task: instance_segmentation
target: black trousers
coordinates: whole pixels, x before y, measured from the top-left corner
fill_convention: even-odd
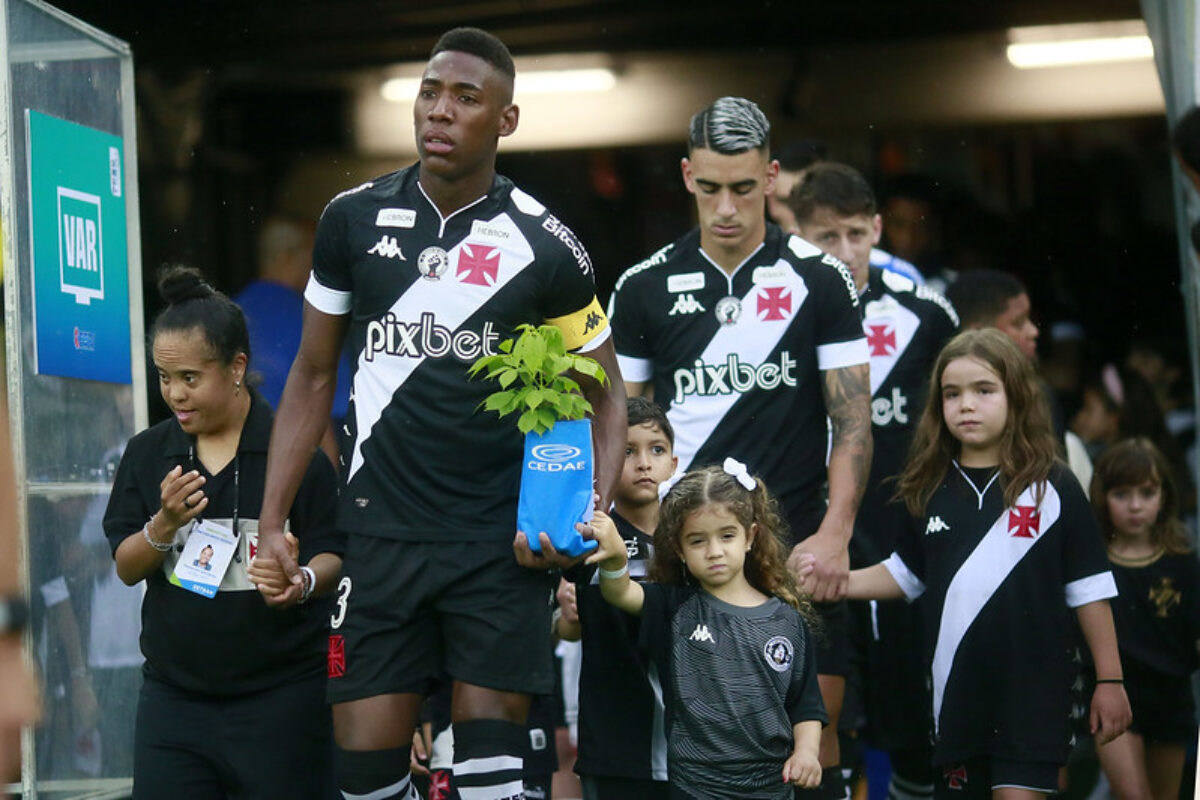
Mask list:
[[[331,715],[324,698],[326,676],[317,676],[246,696],[219,698],[193,695],[146,676],[139,698],[134,747],[134,800],[298,800],[329,800],[339,798],[333,772],[333,745]]]

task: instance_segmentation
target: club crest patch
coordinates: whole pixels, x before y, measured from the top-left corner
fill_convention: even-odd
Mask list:
[[[728,296],[718,301],[714,308],[716,316],[722,325],[726,326],[730,326],[737,323],[742,313],[742,304],[738,297]]]
[[[446,270],[448,266],[448,256],[445,250],[439,247],[432,246],[424,249],[418,257],[417,267],[422,277],[429,280],[438,280]]]
[[[794,658],[794,648],[789,639],[783,636],[775,636],[766,642],[763,652],[768,665],[777,672],[785,672],[790,669]]]

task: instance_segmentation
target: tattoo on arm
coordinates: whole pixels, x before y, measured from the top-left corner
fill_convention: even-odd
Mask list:
[[[830,370],[823,372],[823,390],[826,409],[832,424],[832,449],[834,453],[840,452],[849,457],[855,479],[855,498],[860,500],[865,488],[871,463],[872,449],[870,406],[869,366],[865,364]]]

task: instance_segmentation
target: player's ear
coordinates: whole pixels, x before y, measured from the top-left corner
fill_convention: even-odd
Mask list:
[[[510,104],[502,110],[500,119],[499,132],[499,136],[503,137],[511,135],[517,128],[519,120],[519,107],[515,104]]]
[[[696,188],[691,164],[688,157],[681,158],[681,170],[685,186],[690,193],[696,194]]]
[[[882,219],[880,214],[875,214],[872,220],[872,245],[878,245],[881,239],[882,231]]]
[[[764,187],[764,191],[766,195],[773,195],[775,191],[775,186],[781,169],[779,161],[775,159],[771,159],[767,166],[766,179]]]

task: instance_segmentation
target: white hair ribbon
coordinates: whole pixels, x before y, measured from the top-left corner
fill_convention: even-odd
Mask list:
[[[677,470],[673,475],[659,484],[657,490],[659,502],[661,503],[672,488],[680,481],[684,474],[681,470]]]
[[[749,491],[753,491],[756,486],[755,480],[749,473],[745,464],[730,457],[726,457],[722,465],[723,471],[736,479],[743,487]]]

